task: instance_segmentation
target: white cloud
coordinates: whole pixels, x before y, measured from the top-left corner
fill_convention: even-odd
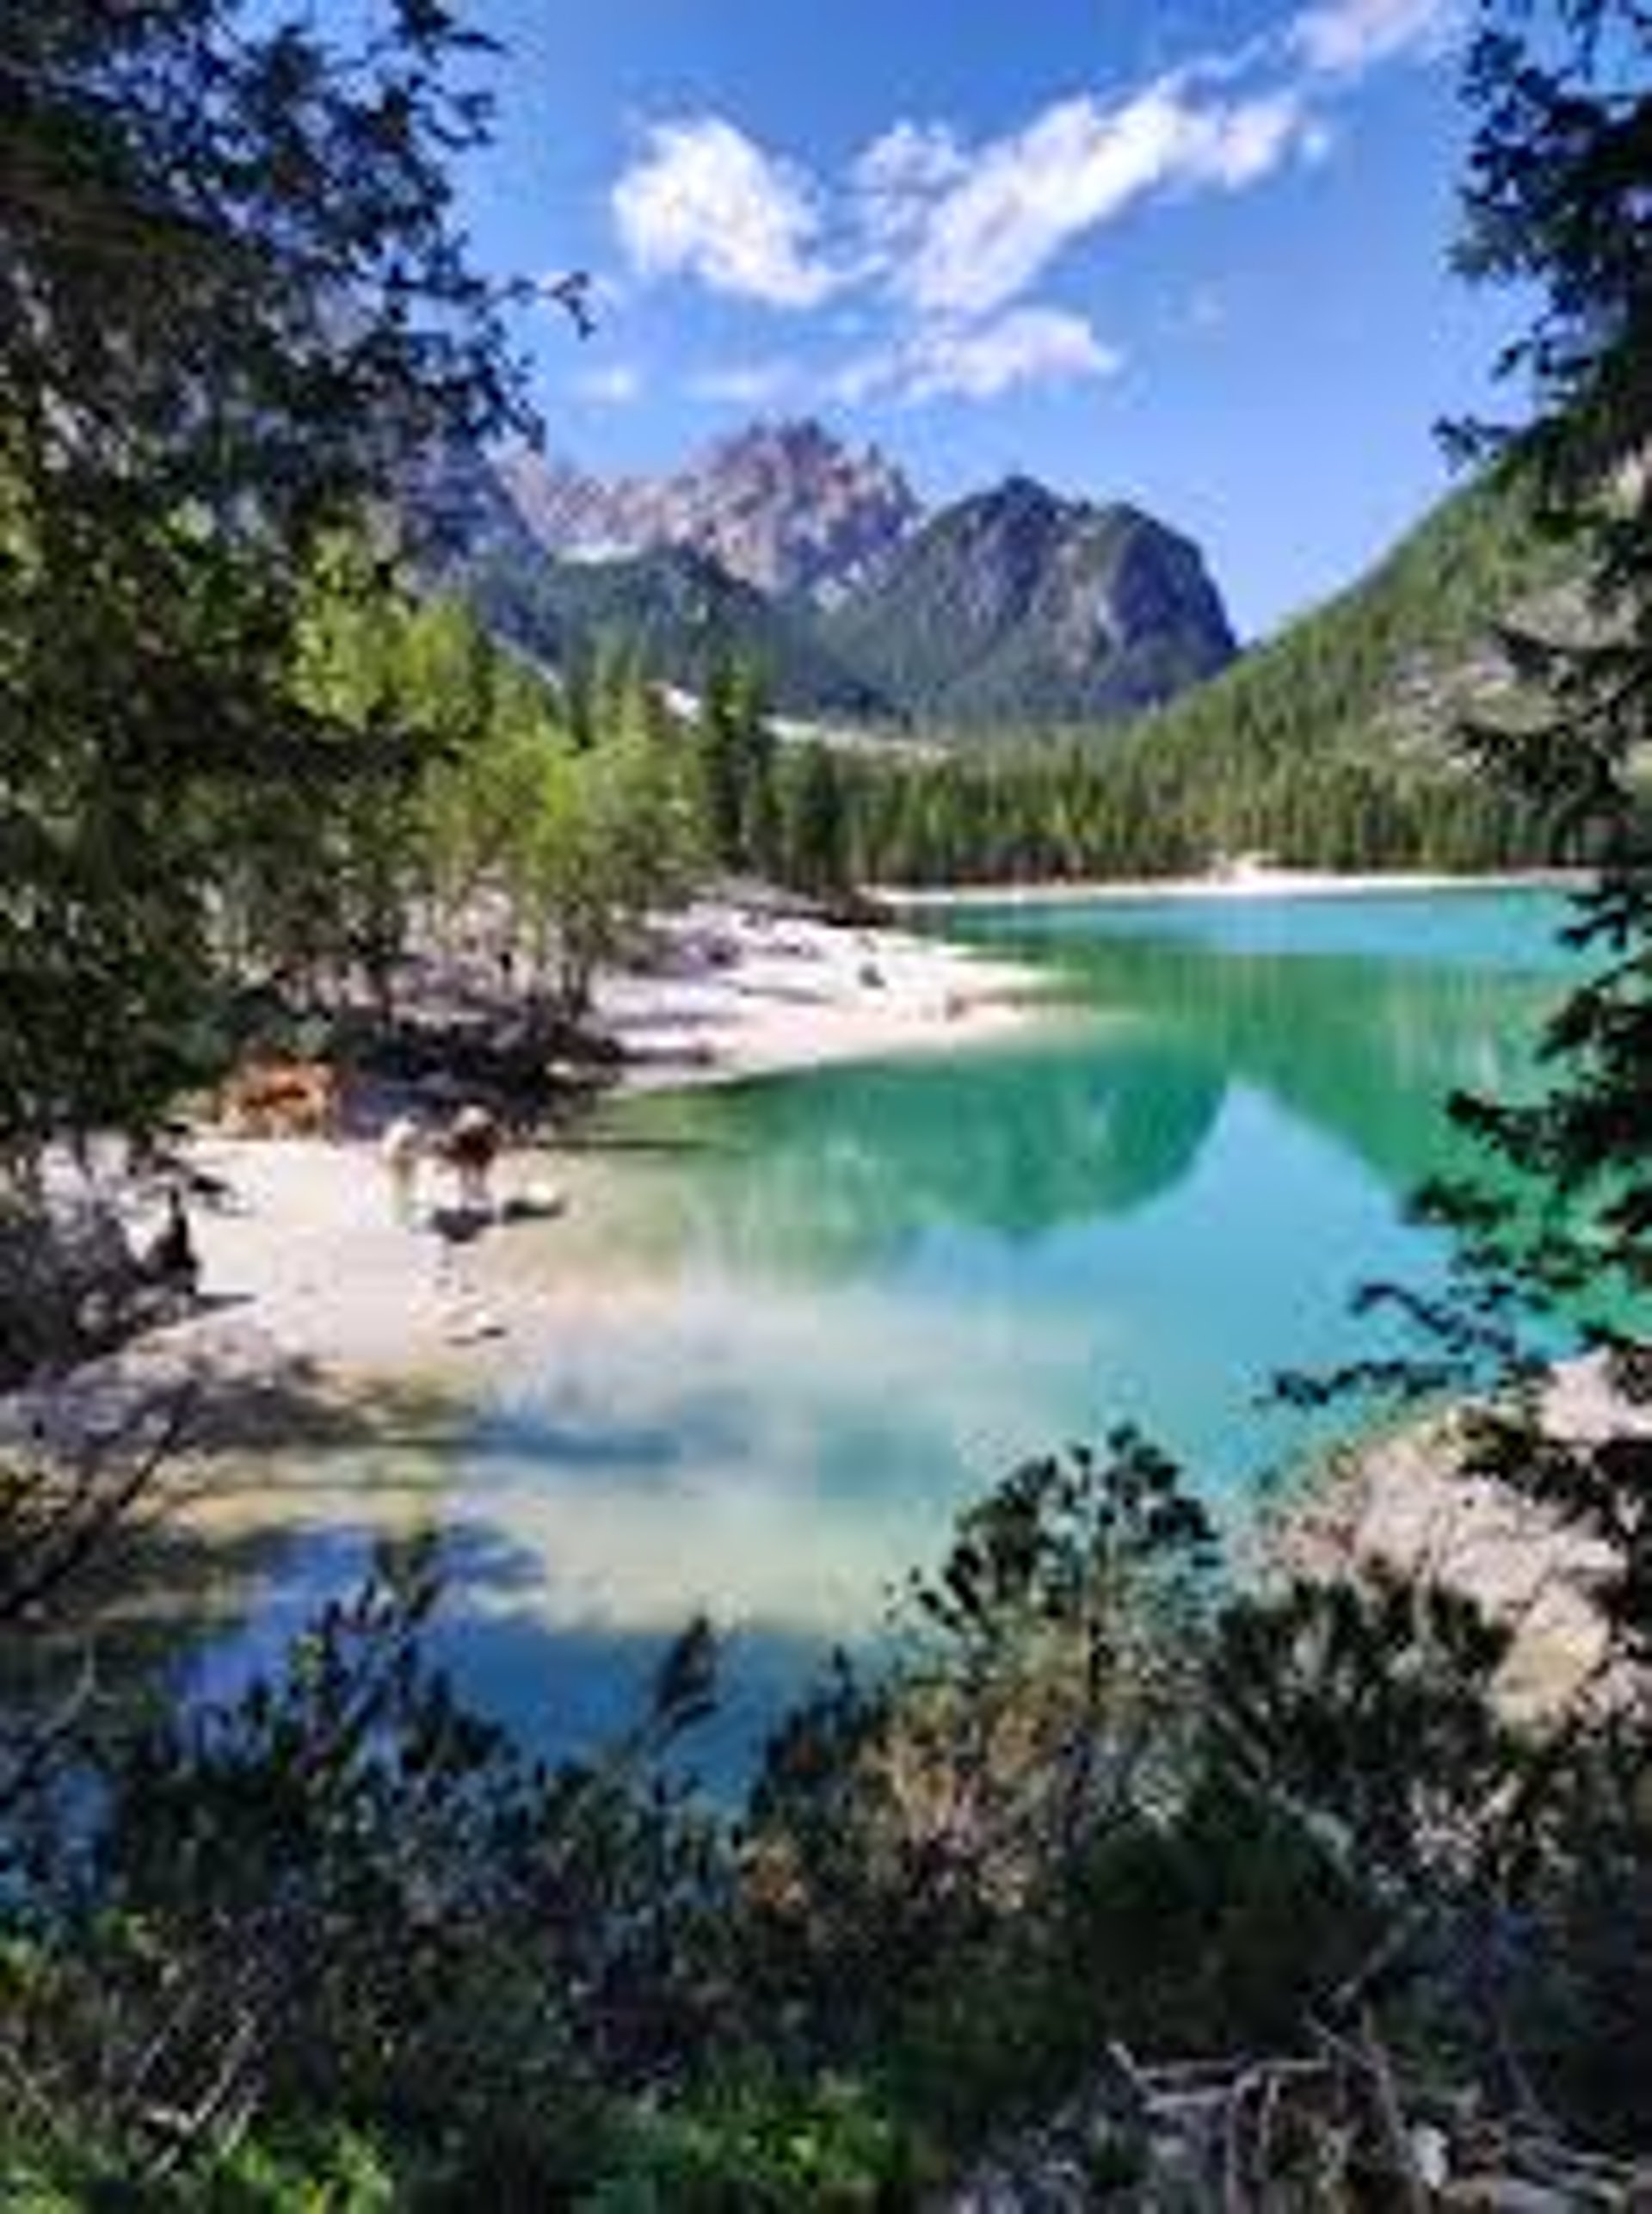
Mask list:
[[[1253,99],[1195,102],[1178,80],[1164,79],[1112,109],[1085,96],[1051,107],[1020,132],[987,146],[969,165],[966,174],[934,200],[915,231],[913,251],[897,274],[897,288],[921,311],[930,315],[977,316],[1001,308],[1026,291],[1063,250],[1153,191],[1180,187],[1236,190],[1254,182],[1291,157],[1306,142],[1310,122],[1299,96],[1290,89]]]
[[[855,160],[831,207],[806,171],[766,151],[724,118],[710,115],[651,126],[643,156],[614,185],[611,204],[631,265],[642,276],[689,275],[716,291],[785,307],[810,308],[847,287],[880,282],[925,317],[958,318],[994,313],[1026,293],[1064,248],[1156,189],[1241,189],[1310,146],[1314,131],[1298,92],[1289,89],[1248,98],[1195,94],[1187,71],[1110,108],[1086,95],[1053,104],[1018,132],[971,150],[948,126],[901,120],[872,141]],[[829,213],[848,244],[835,262],[822,248]]]
[[[635,268],[644,276],[680,274],[695,277],[712,289],[782,307],[805,308],[817,304],[836,287],[840,279],[816,254],[822,223],[817,193],[804,171],[770,155],[724,119],[705,115],[650,126],[644,155],[614,184],[612,207],[622,241]]]
[[[860,220],[875,251],[887,253],[909,244],[922,228],[937,198],[959,183],[968,172],[970,160],[958,135],[947,125],[900,120],[866,148],[854,164],[850,180]]]
[[[1322,146],[1322,132],[1298,92],[1290,89],[1211,111],[1184,111],[1182,143],[1175,172],[1166,182],[1213,185],[1237,192],[1265,178],[1294,157],[1315,157]]]
[[[771,361],[738,364],[704,371],[692,379],[688,389],[694,398],[714,404],[727,404],[747,407],[760,407],[772,404],[798,388],[803,379],[800,366],[790,361],[778,360]]]
[[[835,395],[851,404],[885,392],[912,404],[947,397],[987,402],[1020,386],[1066,383],[1113,375],[1122,365],[1122,356],[1101,340],[1082,317],[1046,306],[1022,306],[986,323],[962,326],[939,324],[920,330],[901,346],[864,357],[838,373]]]
[[[913,402],[946,397],[985,401],[1019,387],[1107,375],[1120,359],[1083,317],[1038,298],[1042,281],[1063,255],[1153,200],[1248,191],[1289,165],[1325,157],[1337,108],[1379,64],[1438,51],[1470,0],[1296,0],[1297,12],[1243,45],[1205,54],[1112,102],[1083,91],[1054,102],[1003,135],[971,145],[951,123],[901,118],[875,138],[841,171],[823,178],[758,144],[726,117],[708,114],[657,121],[612,192],[612,212],[634,277],[683,276],[720,295],[800,311],[832,305],[811,333],[811,346],[849,357],[835,373],[820,367],[818,355],[735,362],[692,378],[687,389],[700,400],[756,406],[815,387],[850,403],[878,393]],[[632,397],[613,376],[608,397]]]
[[[1328,74],[1359,74],[1379,64],[1412,53],[1434,54],[1448,43],[1462,18],[1462,0],[1325,0],[1325,3],[1305,9],[1294,19],[1286,35],[1289,46],[1311,69]]]
[[[618,407],[628,404],[639,398],[644,384],[641,370],[632,363],[613,362],[576,373],[569,381],[575,396],[594,404]]]

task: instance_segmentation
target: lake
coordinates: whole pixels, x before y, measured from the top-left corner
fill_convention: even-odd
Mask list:
[[[570,1238],[546,1237],[527,1266],[592,1271],[592,1293],[476,1420],[425,1486],[420,1515],[441,1531],[448,1594],[436,1644],[469,1696],[547,1748],[589,1743],[625,1727],[670,1632],[703,1607],[728,1631],[725,1705],[703,1753],[712,1774],[730,1772],[835,1642],[875,1638],[890,1589],[910,1566],[935,1559],[953,1513],[1022,1458],[1134,1421],[1180,1457],[1221,1514],[1238,1519],[1303,1436],[1263,1396],[1277,1371],[1332,1364],[1371,1338],[1347,1313],[1351,1292],[1367,1279],[1438,1280],[1439,1243],[1402,1218],[1402,1196],[1452,1154],[1441,1104],[1455,1088],[1506,1092],[1531,1082],[1531,1042],[1564,984],[1558,894],[1489,889],[1311,899],[1157,900],[954,910],[928,926],[1046,969],[1056,1002],[1047,1018],[992,1047],[624,1102],[598,1132],[617,1160],[611,1206]],[[196,1688],[229,1687],[366,1558],[366,1525],[295,1533],[251,1580],[248,1627],[190,1664]]]

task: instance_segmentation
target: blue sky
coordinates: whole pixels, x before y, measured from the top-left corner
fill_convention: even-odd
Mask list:
[[[475,14],[508,50],[490,71],[500,102],[498,145],[467,174],[465,209],[483,260],[519,275],[589,268],[600,282],[601,332],[583,346],[552,307],[529,319],[550,447],[603,469],[660,467],[755,416],[814,413],[839,430],[883,443],[930,498],[950,496],[1020,468],[1075,495],[1135,499],[1200,539],[1242,631],[1252,636],[1351,578],[1445,487],[1436,419],[1488,404],[1488,373],[1513,305],[1462,287],[1446,270],[1464,125],[1457,103],[1456,0],[482,0]]]

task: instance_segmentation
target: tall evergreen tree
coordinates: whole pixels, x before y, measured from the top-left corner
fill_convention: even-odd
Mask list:
[[[1600,965],[1563,1009],[1548,1040],[1558,1081],[1537,1106],[1462,1101],[1459,1115],[1502,1159],[1537,1184],[1543,1204],[1522,1211],[1490,1204],[1468,1213],[1470,1255],[1521,1303],[1544,1309],[1591,1292],[1626,1385],[1636,1388],[1642,1363],[1632,1357],[1652,1280],[1652,850],[1640,782],[1652,733],[1652,87],[1646,11],[1629,0],[1584,0],[1552,12],[1492,5],[1473,54],[1469,83],[1481,117],[1470,167],[1464,266],[1482,278],[1538,284],[1543,303],[1530,336],[1510,351],[1504,367],[1527,384],[1531,419],[1519,429],[1550,525],[1580,546],[1588,586],[1587,622],[1568,635],[1521,634],[1515,645],[1532,681],[1519,720],[1472,734],[1495,772],[1584,828],[1601,865],[1569,934]]]
[[[737,657],[722,656],[713,664],[708,675],[701,710],[700,750],[708,836],[716,859],[733,867],[762,865],[758,829],[767,824],[773,811],[772,777],[773,739],[767,729],[761,679],[753,666]]]
[[[140,1113],[174,1078],[213,953],[214,883],[233,850],[237,817],[225,798],[272,779],[307,790],[318,811],[348,765],[288,682],[303,574],[320,536],[447,435],[482,435],[513,414],[513,380],[496,302],[467,266],[452,213],[452,161],[484,137],[484,106],[454,79],[478,44],[444,0],[382,0],[357,13],[359,45],[331,40],[309,10],[281,15],[237,0],[32,0],[0,20],[0,1145],[22,1163],[52,1130]]]
[[[788,763],[782,811],[785,823],[786,874],[788,880],[810,893],[824,895],[843,891],[849,882],[848,822],[843,775],[833,750],[822,743],[801,747]]]
[[[1583,621],[1511,641],[1529,683],[1511,712],[1469,734],[1489,774],[1584,835],[1600,865],[1567,934],[1592,965],[1550,1024],[1546,1085],[1535,1100],[1458,1099],[1453,1113],[1482,1144],[1487,1173],[1429,1191],[1422,1206],[1456,1234],[1459,1274],[1453,1296],[1401,1303],[1426,1328],[1426,1356],[1400,1368],[1408,1386],[1470,1393],[1469,1461],[1588,1541],[1589,1593],[1607,1635],[1601,1662],[1516,1786],[1490,1796],[1477,1866],[1479,1934],[1457,1922],[1505,2095],[1538,2096],[1600,2136],[1643,2143],[1652,2119],[1643,2067],[1624,2065],[1652,2037],[1652,1737],[1644,1693],[1652,1644],[1652,860],[1637,784],[1652,731],[1652,94],[1646,10],[1631,0],[1560,0],[1551,8],[1486,0],[1467,77],[1476,121],[1468,182],[1464,266],[1472,274],[1538,288],[1535,323],[1503,365],[1521,386],[1520,422],[1466,435],[1471,447],[1513,447],[1534,482],[1545,527],[1568,542],[1588,589]],[[1600,1358],[1606,1398],[1575,1422],[1551,1392],[1554,1345],[1580,1330]]]

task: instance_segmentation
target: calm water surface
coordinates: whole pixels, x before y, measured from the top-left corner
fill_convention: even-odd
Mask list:
[[[425,1487],[421,1513],[442,1531],[450,1588],[440,1644],[467,1692],[543,1744],[565,1747],[624,1724],[669,1632],[702,1607],[729,1630],[729,1703],[705,1755],[712,1770],[734,1761],[835,1640],[873,1636],[892,1582],[938,1551],[952,1513],[1021,1457],[1134,1420],[1177,1452],[1223,1511],[1242,1514],[1266,1471],[1302,1442],[1258,1396],[1279,1368],[1332,1362],[1355,1343],[1347,1295],[1372,1276],[1427,1283],[1440,1256],[1397,1203],[1450,1150],[1440,1104],[1454,1087],[1507,1091],[1530,1079],[1529,1044],[1563,982],[1558,897],[1532,891],[1309,901],[1152,902],[969,911],[938,927],[1051,969],[1062,1010],[1011,1045],[629,1103],[607,1126],[626,1152],[609,1218],[583,1225],[605,1286],[510,1384]],[[294,1535],[253,1580],[249,1626],[194,1663],[196,1683],[224,1688],[361,1564],[367,1526]],[[533,1266],[570,1267],[569,1249],[549,1239]]]

